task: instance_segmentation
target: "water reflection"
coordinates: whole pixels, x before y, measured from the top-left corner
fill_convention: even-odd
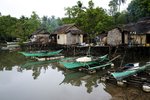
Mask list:
[[[67,70],[62,67],[64,66],[59,65],[59,63],[51,61],[38,62],[24,57],[15,52],[14,53],[2,52],[4,53],[0,53],[0,89],[1,87],[0,94],[0,99],[2,100],[21,100],[25,93],[29,96],[31,100],[51,100],[49,99],[56,100],[64,99],[66,100],[70,100],[67,95],[61,94],[64,93],[68,94],[72,93],[73,98],[72,100],[82,99],[91,100],[144,100],[149,100],[150,98],[150,97],[149,93],[145,93],[140,90],[140,89],[128,87],[124,88],[125,87],[119,87],[115,85],[110,84],[101,82],[99,77],[104,74],[101,70],[97,73],[92,75],[89,75],[85,73]],[[14,99],[8,97],[6,96],[8,93],[9,95],[13,94]],[[22,88],[19,90],[15,87]],[[29,89],[32,88],[31,92],[27,89]],[[10,86],[6,87],[8,86],[5,84],[10,84]],[[28,76],[31,75],[32,79]],[[15,98],[19,95],[18,99]],[[24,92],[26,91],[30,92],[28,93]],[[10,99],[2,99],[4,98],[8,98]],[[46,92],[47,95],[43,94]],[[28,99],[23,99],[26,100],[30,100]],[[6,97],[2,96],[5,95]],[[24,84],[24,86],[21,85]],[[54,97],[52,98],[49,97]]]
[[[0,53],[0,70],[3,70],[5,67],[5,70],[12,70],[12,66],[20,65],[26,62],[27,59],[24,57],[23,57],[17,53],[12,52],[8,52],[5,51],[1,52]]]
[[[50,65],[51,67],[51,65],[45,62],[46,63],[42,62],[38,62],[34,61],[36,62],[33,61],[32,62],[28,62],[25,64],[20,66],[20,70],[22,71],[26,69],[27,70],[32,70],[33,74],[32,72],[33,79],[37,79],[40,74],[42,69],[44,69],[46,71],[47,70]]]
[[[112,96],[112,99],[110,100],[149,100],[150,98],[150,97],[149,93],[146,93],[137,88],[132,88],[134,87],[130,88],[132,87],[119,87],[115,85],[107,83],[102,84],[106,87],[105,88],[104,90]]]
[[[83,85],[87,88],[87,92],[90,93],[91,93],[93,88],[92,87],[96,82],[92,80],[90,81],[91,80],[87,80],[91,78],[92,79],[90,75],[87,75],[83,73],[79,72],[68,72],[70,73],[65,73],[64,76],[65,76],[64,79],[60,84],[60,85],[63,84],[71,84],[73,86],[82,86],[83,82],[85,85]]]
[[[91,93],[92,92],[94,88],[96,88],[100,86],[101,87],[103,86],[105,91],[111,95],[112,96],[111,100],[149,100],[150,98],[150,97],[149,93],[146,93],[141,90],[141,88],[129,87],[119,87],[119,86],[107,83],[102,83],[99,78],[100,76],[100,74],[90,75],[84,74],[86,73],[76,72],[72,72],[70,73],[66,73],[65,76],[64,80],[59,84],[70,84],[74,86],[82,86],[84,83],[84,85],[87,89],[87,93]]]

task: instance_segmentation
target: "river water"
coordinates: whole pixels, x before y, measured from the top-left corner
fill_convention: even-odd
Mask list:
[[[141,89],[128,87],[120,87],[112,84],[106,83],[102,83],[99,78],[102,72],[97,72],[96,74],[90,75],[85,73],[72,71],[61,68],[63,67],[57,62],[46,62],[42,63],[36,62],[28,58],[27,58],[16,52],[0,52],[0,100],[150,100],[150,94],[148,93],[143,92]]]

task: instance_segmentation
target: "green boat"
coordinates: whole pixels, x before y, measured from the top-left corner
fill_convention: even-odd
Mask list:
[[[116,79],[119,80],[121,80],[132,75],[134,75],[139,72],[143,71],[149,67],[150,67],[150,64],[145,64],[147,65],[144,65],[140,67],[134,67],[130,69],[120,72],[114,72],[110,74]]]
[[[52,60],[40,61],[32,61],[26,62],[23,66],[22,64],[21,68],[27,68],[40,65],[47,64],[51,63],[58,62],[61,60],[61,61],[66,60],[71,58],[63,58],[61,59],[56,59]]]
[[[42,52],[18,52],[20,53],[27,57],[44,57],[58,55],[62,50],[61,48],[61,50],[49,52],[46,51]]]
[[[95,60],[93,60],[86,62],[79,62],[75,61],[71,62],[60,62],[60,64],[64,65],[65,68],[69,69],[73,69],[77,68],[84,67],[90,70],[99,68],[108,66],[112,64],[112,62],[109,62],[108,56],[107,55],[103,55],[105,56],[102,56]]]

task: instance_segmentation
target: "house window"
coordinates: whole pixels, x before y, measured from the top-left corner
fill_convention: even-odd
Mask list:
[[[59,39],[59,37],[60,39],[59,34],[57,38]]]

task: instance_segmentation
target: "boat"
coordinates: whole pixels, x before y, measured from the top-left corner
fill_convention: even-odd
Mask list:
[[[92,58],[88,58],[88,60],[89,61],[81,60],[83,61],[79,61],[80,58],[86,58],[88,57],[81,57],[76,59],[76,61],[66,62],[61,62],[59,63],[64,65],[64,67],[66,67],[68,69],[72,69],[77,68],[82,66],[83,67],[94,64],[98,64],[100,62],[105,59],[106,60],[107,60],[107,56],[106,55],[102,56],[95,60],[89,60],[90,59]],[[99,61],[99,62],[98,63],[98,61]]]
[[[109,62],[108,55],[103,55],[105,56],[101,56],[95,59],[92,57],[82,57],[78,58],[74,61],[68,62],[61,61],[60,64],[62,64],[65,68],[70,69],[78,69],[80,71],[88,71],[88,73],[95,73],[96,71],[96,69],[104,68],[108,66],[113,66],[113,64],[110,60]]]
[[[121,72],[120,68],[114,72],[111,73],[109,72],[103,76],[101,77],[101,81],[104,82],[110,83],[120,86],[124,86],[124,87],[128,85],[128,86],[132,86],[135,87],[140,88],[145,92],[150,92],[150,68],[149,70],[150,66],[150,63],[149,62],[144,65],[140,66],[139,67],[139,63],[133,63],[127,64],[121,68],[122,70]]]
[[[36,61],[31,61],[27,62],[20,67],[23,68],[29,68],[35,66],[36,66],[36,67],[40,65],[47,64],[51,63],[58,62],[61,60],[61,61],[66,60],[71,58],[63,58],[61,59],[54,59],[50,60]]]
[[[139,63],[127,63],[129,64],[125,64],[125,65],[120,67],[116,69],[116,72],[120,72],[133,68],[131,69],[138,67],[139,67]]]
[[[125,78],[135,74],[139,72],[143,71],[148,68],[150,67],[150,63],[147,63],[147,64],[140,67],[141,66],[138,66],[132,67],[126,70],[121,72],[122,71],[118,72],[114,72],[110,74],[117,80],[121,80]]]
[[[27,57],[45,57],[57,55],[62,51],[62,49],[57,51],[53,51],[47,52],[49,51],[45,51],[31,52],[18,52],[20,53]]]
[[[120,80],[118,80],[110,76],[101,77],[101,80],[102,82],[114,84],[122,87],[123,85],[123,87],[128,86],[133,87],[140,88],[145,92],[150,92],[150,71],[148,71],[147,67],[145,70],[141,71],[139,71],[139,72],[132,75],[130,75],[127,77],[125,77]]]

